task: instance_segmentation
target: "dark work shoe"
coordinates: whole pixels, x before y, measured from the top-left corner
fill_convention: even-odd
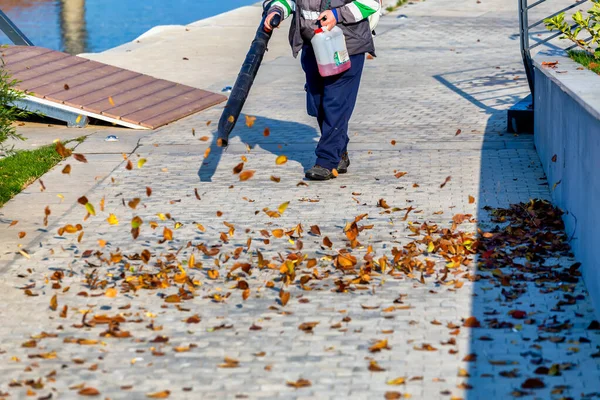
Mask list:
[[[350,165],[350,160],[347,152],[345,152],[342,156],[337,168],[338,173],[343,174],[347,173],[348,169]]]
[[[310,180],[314,180],[323,181],[332,179],[335,177],[331,170],[328,169],[320,166],[319,165],[315,165],[315,166],[306,172],[305,177]]]

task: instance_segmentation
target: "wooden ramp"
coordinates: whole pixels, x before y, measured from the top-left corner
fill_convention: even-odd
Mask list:
[[[74,125],[81,125],[81,119],[89,117],[136,129],[154,129],[218,104],[226,100],[225,96],[160,79],[60,52],[33,46],[12,46],[0,50],[5,64],[3,68],[9,71],[14,79],[21,81],[16,88],[26,93],[27,97],[25,102],[49,116],[54,116],[43,110],[54,110],[76,116],[77,121]]]

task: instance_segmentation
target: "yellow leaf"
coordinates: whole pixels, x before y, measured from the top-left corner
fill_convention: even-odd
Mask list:
[[[288,160],[286,156],[285,155],[281,155],[276,158],[276,165],[281,165],[285,164]]]
[[[206,231],[205,227],[201,224],[197,224],[197,228],[202,232],[205,232]]]
[[[88,202],[85,206],[85,207],[89,214],[94,215],[96,215],[95,209],[93,205],[92,204]]]
[[[50,305],[50,309],[54,311],[56,311],[56,310],[58,306],[57,296],[56,294],[51,298]]]
[[[115,103],[113,99],[112,100],[112,96],[111,98],[109,95],[108,100],[110,104],[110,105],[114,107],[115,105]]]
[[[107,220],[110,225],[117,225],[119,224],[119,220],[118,219],[115,215],[111,213],[108,218]]]
[[[170,396],[170,391],[168,390],[167,390],[159,392],[146,394],[146,397],[151,398],[156,398],[160,399],[167,398]]]
[[[110,288],[106,290],[105,295],[106,297],[113,298],[117,296],[118,295],[118,291],[114,288]]]
[[[435,246],[433,242],[429,242],[427,250],[430,254],[431,253],[435,250]]]
[[[247,127],[252,128],[256,120],[256,117],[252,116],[245,116],[245,118],[246,122],[245,122]]]
[[[195,264],[195,256],[192,254],[191,253],[189,260],[188,259],[188,264],[189,268],[194,268]]]
[[[64,199],[64,196],[61,194],[57,194],[57,198],[58,196],[61,200],[61,203]]]
[[[279,213],[282,214],[286,211],[290,202],[288,201],[289,202],[282,203],[278,208]]]
[[[76,124],[80,123],[80,122],[82,118],[81,114],[80,116],[79,114],[78,117],[77,116],[75,123],[76,121]]]
[[[392,380],[388,380],[386,383],[389,385],[400,385],[405,384],[406,380],[406,378],[404,377],[399,377],[397,378]]]
[[[163,221],[165,221],[167,219],[165,215],[166,214],[160,213],[156,215],[158,216],[158,218]]]
[[[141,169],[147,161],[148,160],[144,158],[140,158],[138,161],[137,165],[138,169]]]

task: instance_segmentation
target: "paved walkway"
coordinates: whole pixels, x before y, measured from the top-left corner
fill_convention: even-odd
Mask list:
[[[530,136],[505,134],[505,110],[528,92],[519,58],[514,5],[499,0],[469,1],[430,0],[403,8],[383,19],[377,43],[379,58],[368,61],[357,110],[351,125],[351,173],[328,183],[302,182],[303,171],[312,165],[316,137],[315,122],[305,115],[301,72],[298,62],[285,54],[265,64],[245,111],[257,119],[251,128],[240,123],[226,152],[216,147],[213,134],[221,109],[210,110],[142,137],[130,158],[131,170],[120,154],[94,156],[94,146],[80,150],[88,155],[88,165],[69,159],[45,177],[47,199],[35,195],[40,186],[30,188],[1,210],[3,229],[16,237],[22,223],[8,227],[11,220],[38,221],[28,232],[22,255],[12,243],[2,252],[4,305],[0,310],[0,392],[17,399],[31,393],[32,398],[71,398],[100,391],[100,398],[136,399],[148,396],[197,399],[228,398],[422,398],[592,398],[600,393],[600,342],[594,312],[571,259],[555,233],[541,236],[539,230],[511,232],[521,246],[508,255],[502,248],[501,232],[482,242],[499,250],[477,253],[468,240],[479,229],[485,233],[500,224],[483,207],[504,207],[534,198],[548,199],[553,182],[546,182]],[[64,216],[49,215],[47,228],[42,223],[46,201],[68,190]],[[535,219],[526,213],[521,225],[540,229],[552,221],[547,209]],[[445,278],[443,262],[431,267],[424,258],[440,261],[441,248],[457,258]],[[440,231],[423,240],[426,224],[450,228],[453,222],[466,221],[440,239]],[[391,274],[380,275],[384,255],[391,263],[397,253],[403,267]],[[243,182],[231,170],[240,163],[255,176]],[[364,214],[356,245],[347,240],[357,232],[347,223]],[[58,229],[81,224],[84,235],[78,244],[78,233],[58,235]],[[97,212],[85,220],[86,209],[75,201],[84,194]],[[211,84],[217,87],[232,83],[234,75],[227,73]],[[131,237],[134,216],[143,220],[137,240]],[[95,174],[99,177],[89,190],[79,184]],[[290,202],[278,219],[267,214]],[[120,157],[119,166],[107,172],[101,168]],[[65,163],[72,165],[72,176],[60,174]],[[414,245],[430,255],[411,256]],[[287,164],[275,165],[279,155],[287,155]],[[116,226],[106,221],[112,213],[120,222]],[[476,220],[453,216],[470,213]],[[533,268],[541,262],[550,269]]]

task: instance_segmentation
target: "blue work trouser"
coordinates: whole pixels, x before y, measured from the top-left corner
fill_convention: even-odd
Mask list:
[[[315,152],[317,157],[316,164],[329,169],[337,168],[342,156],[346,152],[349,140],[348,131],[348,124],[354,110],[365,60],[365,54],[354,55],[350,57],[351,61],[351,68],[341,74],[329,77],[321,77],[312,46],[305,45],[301,57],[302,67],[306,75],[307,107],[308,114],[317,118],[321,133],[321,137]]]

